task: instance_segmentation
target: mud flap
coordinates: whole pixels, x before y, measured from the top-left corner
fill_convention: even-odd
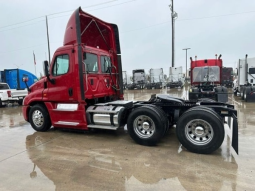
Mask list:
[[[233,116],[231,117],[228,117],[228,124],[231,130],[231,125],[232,127],[232,146],[233,148],[236,152],[238,155],[238,123],[237,118],[235,114],[231,115]],[[232,126],[231,123],[231,119],[232,117]]]

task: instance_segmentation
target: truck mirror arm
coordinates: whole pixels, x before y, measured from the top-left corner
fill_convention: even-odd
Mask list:
[[[27,88],[27,91],[31,92],[31,89],[29,88],[27,84],[27,80],[25,79],[23,79],[23,81],[25,84]]]
[[[29,87],[27,83],[28,81],[28,77],[25,77],[23,76],[22,80],[25,84],[28,91],[31,92],[31,89]]]
[[[25,82],[24,80],[24,82],[26,86],[28,91],[31,92],[31,90],[28,85],[26,80]]]
[[[55,84],[55,79],[51,79],[50,80],[49,75],[46,76],[50,83]]]

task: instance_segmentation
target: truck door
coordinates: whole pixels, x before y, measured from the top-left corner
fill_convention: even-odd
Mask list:
[[[96,98],[108,96],[113,94],[112,85],[112,84],[116,83],[116,79],[115,75],[116,71],[115,72],[112,66],[110,56],[103,55],[97,52],[87,52],[86,54],[86,58],[84,58],[85,70],[84,80],[85,82],[84,84],[85,96],[87,99],[91,99]]]
[[[112,90],[112,85],[115,84],[115,74],[116,72],[112,66],[111,60],[109,56],[104,55],[100,55],[100,66],[101,72],[100,79],[100,83],[102,86],[103,92],[108,93]]]
[[[76,95],[74,86],[75,82],[74,78],[72,65],[73,61],[73,57],[71,51],[70,49],[70,51],[66,51],[62,53],[60,52],[56,53],[53,58],[54,60],[52,63],[51,70],[50,72],[52,77],[55,81],[53,84],[49,82],[48,81],[48,85],[47,94],[44,90],[44,95],[47,95],[47,100],[51,101],[62,102],[71,102],[75,100],[76,100]]]
[[[85,74],[84,78],[85,84],[84,82],[85,88],[84,87],[85,92],[85,97],[89,99],[98,95],[95,95],[98,93],[99,79],[98,75],[99,69],[98,56],[96,53],[90,52],[91,53],[86,53],[86,58],[84,58],[85,70]]]

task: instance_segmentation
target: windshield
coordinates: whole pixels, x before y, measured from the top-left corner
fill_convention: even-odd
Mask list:
[[[0,90],[3,90],[10,89],[8,85],[6,84],[0,84]]]
[[[204,67],[195,67],[193,70],[193,82],[215,82],[220,81],[220,68],[217,66],[208,66]]]
[[[150,82],[154,82],[154,83],[158,82],[162,82],[163,80],[163,69],[161,68],[159,69],[151,69],[150,72]]]
[[[139,72],[135,72],[133,75],[133,82],[136,83],[144,83],[145,81],[145,73],[143,72],[139,73],[141,72],[137,73]]]

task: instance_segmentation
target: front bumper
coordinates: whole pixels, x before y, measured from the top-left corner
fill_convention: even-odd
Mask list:
[[[22,112],[23,116],[26,121],[30,121],[28,119],[28,112],[29,106],[24,106],[23,104],[22,108]]]

